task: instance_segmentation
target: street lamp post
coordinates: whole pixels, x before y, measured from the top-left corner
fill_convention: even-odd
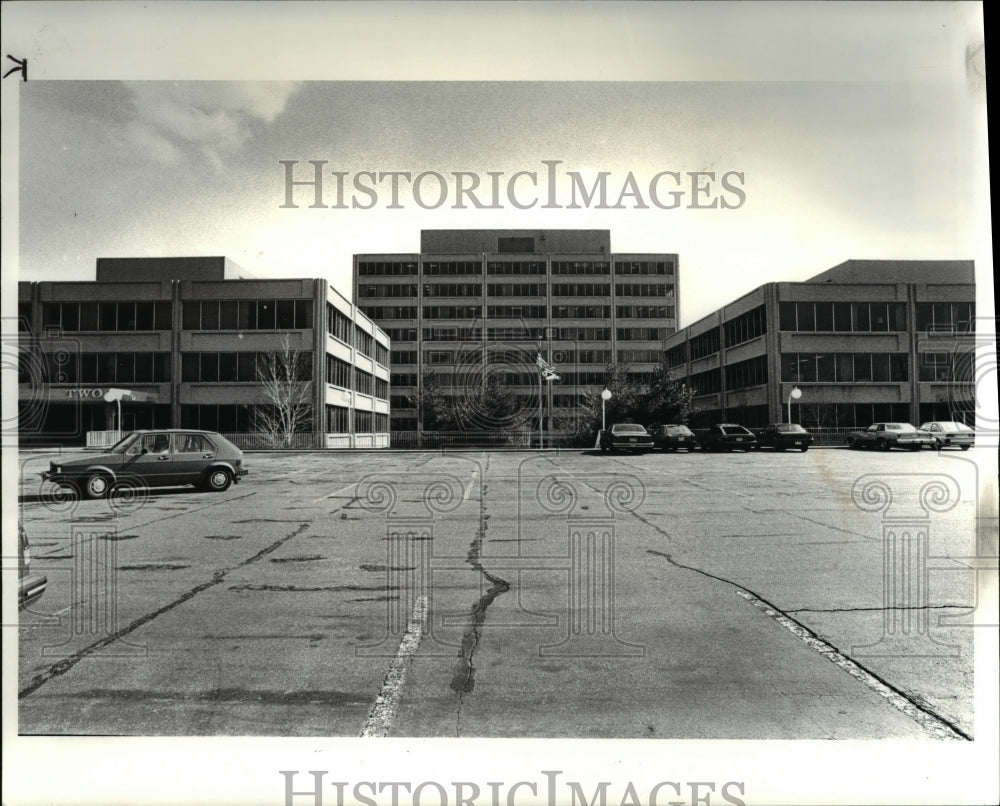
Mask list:
[[[787,399],[788,417],[788,423],[791,424],[792,420],[791,408],[793,400],[798,400],[802,395],[801,390],[797,386],[792,388]]]
[[[602,404],[602,430],[606,430],[606,404],[613,396],[611,391],[606,386],[601,394]]]

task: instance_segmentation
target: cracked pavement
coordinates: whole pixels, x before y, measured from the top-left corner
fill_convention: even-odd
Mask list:
[[[973,659],[976,615],[975,528],[996,532],[996,514],[976,512],[976,469],[969,457],[930,453],[871,455],[819,449],[802,454],[600,456],[584,452],[461,452],[249,454],[251,476],[222,495],[158,490],[125,512],[94,501],[61,511],[42,503],[31,475],[48,457],[25,458],[21,516],[31,537],[36,567],[50,577],[46,596],[20,620],[19,730],[27,734],[357,736],[382,685],[418,597],[430,605],[391,712],[388,736],[745,739],[968,738],[975,734]],[[914,480],[945,474],[959,490],[952,506],[927,518],[926,586],[902,605],[885,596],[886,511],[863,511],[851,496],[859,477],[881,472],[906,494]],[[80,561],[115,570],[110,587],[81,585]]]

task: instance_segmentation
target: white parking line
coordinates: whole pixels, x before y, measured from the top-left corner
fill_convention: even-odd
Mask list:
[[[736,590],[737,594],[761,610],[796,636],[810,647],[875,692],[896,708],[922,725],[934,739],[967,739],[968,737],[960,735],[953,727],[892,689],[872,674],[794,621],[745,590]]]
[[[478,468],[472,471],[472,478],[469,483],[468,487],[467,487],[463,496],[463,502],[468,500],[478,476],[479,471]]]
[[[401,640],[398,650],[387,672],[381,689],[369,713],[361,733],[361,737],[386,737],[395,719],[408,668],[419,646],[426,621],[428,605],[428,596],[420,596],[415,601],[406,632]]]

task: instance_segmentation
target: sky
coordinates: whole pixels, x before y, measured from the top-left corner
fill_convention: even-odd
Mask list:
[[[455,228],[608,229],[615,252],[666,252],[679,254],[682,326],[770,280],[803,280],[850,258],[975,259],[981,256],[982,90],[939,55],[954,44],[944,32],[935,51],[933,27],[913,15],[913,42],[893,19],[879,22],[884,35],[897,43],[899,58],[872,71],[876,81],[857,75],[857,52],[877,43],[842,33],[841,69],[779,71],[762,62],[735,81],[724,70],[709,70],[710,80],[649,80],[649,70],[638,70],[643,80],[507,81],[468,80],[453,68],[451,80],[123,80],[31,80],[20,87],[19,278],[27,280],[92,280],[98,256],[225,255],[258,277],[323,276],[349,297],[354,253],[419,252],[420,229]],[[403,178],[400,209],[391,209],[388,179],[377,184],[378,202],[366,210],[372,196],[349,191],[356,174],[393,171],[440,173],[449,183],[443,205],[435,206],[437,179],[424,178],[419,204]],[[499,209],[455,209],[454,172],[470,172],[481,182],[478,199],[489,205],[489,172],[502,172]],[[605,171],[611,209],[568,208],[571,171],[588,187]],[[292,209],[286,206],[285,160],[293,160],[296,182],[313,177],[310,161],[324,161],[324,208],[312,208],[312,189],[295,187]],[[520,177],[514,199],[539,201],[531,209],[517,209],[506,194],[506,182],[519,170],[539,174],[540,191]],[[661,209],[650,199],[649,184],[657,174],[660,203],[668,205],[674,177],[660,172],[675,172],[686,190],[676,209]],[[546,209],[546,161],[557,161],[561,209]],[[337,209],[334,172],[345,173],[347,209]],[[691,174],[715,173],[698,180],[708,193],[692,199]],[[506,47],[519,60],[533,44],[523,41]],[[631,174],[635,189],[613,209]],[[925,65],[910,53],[922,40]],[[719,185],[725,173],[742,195]],[[817,48],[828,38],[812,31]],[[715,199],[716,208],[691,209]],[[630,29],[633,40],[650,32]]]

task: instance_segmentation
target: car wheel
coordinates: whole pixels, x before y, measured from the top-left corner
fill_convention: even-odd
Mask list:
[[[846,441],[849,449],[856,449],[857,447],[855,440],[851,439],[847,439]]]
[[[800,450],[803,453],[807,452],[809,448],[807,447],[809,446],[802,446]]]
[[[909,446],[909,450],[916,452],[916,451],[920,451],[922,446],[918,444],[918,445]]]
[[[883,451],[888,451],[890,448],[889,444],[884,440],[879,440],[877,444],[879,449]]]
[[[111,477],[103,473],[95,473],[87,478],[83,487],[84,496],[90,499],[101,499],[107,496],[112,486],[112,481]]]
[[[775,445],[775,450],[778,452],[784,452],[786,449],[786,447],[781,445]]]
[[[215,492],[222,492],[229,488],[232,480],[232,476],[228,470],[224,468],[213,468],[207,472],[204,480],[203,487],[206,491]]]
[[[960,447],[962,451],[964,451],[969,450],[970,446],[968,445],[961,445]]]

